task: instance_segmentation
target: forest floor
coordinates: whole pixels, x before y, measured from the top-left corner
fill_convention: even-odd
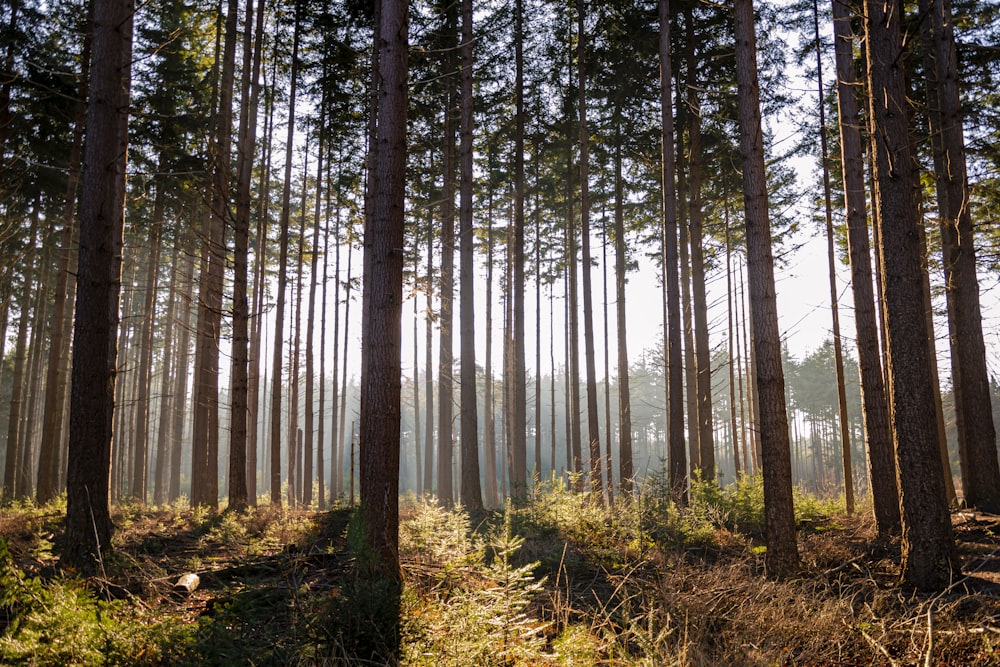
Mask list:
[[[965,576],[940,593],[920,595],[899,584],[899,545],[875,543],[868,512],[845,515],[837,504],[798,494],[799,543],[803,566],[798,576],[778,581],[764,576],[760,530],[759,483],[748,482],[730,492],[701,488],[683,512],[653,493],[608,509],[559,485],[540,487],[525,504],[475,516],[409,497],[403,504],[400,537],[404,584],[400,595],[372,576],[352,510],[343,506],[324,512],[263,507],[240,514],[174,507],[117,507],[115,547],[100,576],[84,578],[56,570],[64,505],[0,508],[0,665],[384,665],[397,636],[399,663],[418,665],[1000,665],[1000,517],[965,511],[952,514]],[[200,584],[191,591],[174,588],[180,576],[197,573]]]

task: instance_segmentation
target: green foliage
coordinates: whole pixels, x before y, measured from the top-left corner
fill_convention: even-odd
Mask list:
[[[151,618],[139,608],[122,601],[101,601],[77,579],[59,578],[43,584],[40,579],[28,576],[14,564],[6,541],[0,538],[0,618],[6,622],[0,635],[0,663],[7,665],[57,666],[68,665],[145,665],[176,664],[185,660],[190,628],[182,624],[160,622]]]
[[[553,657],[545,652],[547,623],[541,622],[530,613],[530,606],[543,589],[545,579],[536,580],[533,574],[538,562],[516,566],[515,559],[526,539],[513,533],[513,512],[508,504],[501,524],[489,533],[482,548],[470,536],[446,554],[442,566],[456,562],[455,553],[466,568],[465,576],[452,587],[434,589],[422,595],[412,587],[405,597],[403,662],[410,665],[465,664],[504,666],[547,663]],[[428,511],[428,516],[411,521],[405,530],[412,535],[435,525],[456,527],[464,520],[467,528],[468,519],[461,510],[450,511],[438,509]],[[430,544],[436,541],[426,534],[410,544]]]

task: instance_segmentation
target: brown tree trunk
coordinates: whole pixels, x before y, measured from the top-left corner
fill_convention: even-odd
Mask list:
[[[24,281],[19,306],[19,320],[14,351],[14,364],[11,389],[11,397],[8,415],[7,446],[5,461],[3,496],[8,499],[21,497],[18,480],[22,475],[19,466],[22,454],[19,445],[24,424],[23,397],[25,382],[25,366],[27,359],[27,341],[31,296],[35,287],[34,282],[35,250],[37,242],[39,214],[37,201],[31,216],[28,250],[25,257]]]
[[[858,357],[869,479],[878,534],[883,537],[898,533],[900,525],[898,494],[886,396],[880,360],[880,348],[876,315],[864,187],[864,162],[857,99],[851,18],[847,6],[839,0],[833,0],[833,11],[838,87],[838,102],[842,165],[846,207],[848,246],[856,328]]]
[[[103,563],[102,554],[111,548],[110,489],[109,484],[113,405],[117,350],[115,343],[118,320],[126,158],[127,154],[133,5],[129,0],[94,0],[93,43],[90,95],[79,213],[81,233],[74,337],[67,490],[67,511],[61,564],[87,572]]]
[[[626,324],[626,301],[625,288],[627,269],[627,262],[624,221],[624,180],[622,174],[622,152],[620,126],[616,126],[615,159],[615,192],[614,227],[617,357],[618,387],[619,461],[620,492],[623,496],[632,494],[634,481],[631,412],[631,399]]]
[[[593,316],[593,297],[591,273],[590,226],[589,165],[589,134],[587,120],[586,82],[586,49],[585,10],[586,0],[577,0],[578,30],[577,46],[580,161],[581,243],[582,259],[584,332],[590,474],[590,489],[598,497],[604,499],[603,473],[596,378],[596,369]]]
[[[361,509],[365,524],[368,545],[377,556],[379,571],[397,582],[400,576],[398,553],[398,500],[401,362],[400,353],[402,282],[404,227],[408,50],[407,21],[407,2],[400,0],[383,0],[379,25],[379,99],[371,217],[365,229],[365,263],[364,282],[362,351],[363,359],[360,435],[361,443]]]
[[[664,349],[667,379],[667,415],[669,472],[668,481],[674,501],[679,505],[687,505],[686,460],[684,433],[680,301],[678,271],[678,230],[676,204],[674,134],[670,48],[670,15],[669,0],[659,0],[659,30],[660,92],[662,183],[662,233],[664,285],[666,290],[665,344]]]
[[[181,321],[180,326],[180,339],[177,346],[179,355],[174,379],[173,398],[173,421],[170,445],[170,471],[168,489],[168,499],[174,502],[180,495],[181,463],[184,443],[187,439],[184,432],[187,410],[188,378],[190,351],[191,321],[193,312],[194,278],[193,258],[190,253],[184,253],[181,262],[182,286],[180,296]]]
[[[460,138],[461,142],[460,227],[460,274],[461,300],[460,304],[461,350],[461,500],[465,508],[471,511],[481,510],[483,506],[480,478],[475,350],[474,282],[474,241],[472,196],[473,178],[473,15],[472,0],[463,0],[461,6],[462,22],[461,69],[461,121]],[[524,385],[523,358],[523,340],[521,346],[521,391]]]
[[[440,295],[439,408],[438,424],[437,493],[439,502],[449,507],[454,501],[453,474],[453,438],[454,364],[453,353],[454,309],[455,193],[455,149],[456,129],[454,109],[456,81],[454,55],[447,55],[445,59],[446,81],[444,120],[442,229],[442,249]],[[456,46],[454,37],[457,29],[457,2],[444,2],[444,48],[446,53],[453,53]]]
[[[963,414],[958,424],[965,447],[967,465],[963,470],[963,489],[967,505],[994,513],[1000,512],[1000,476],[983,335],[972,218],[970,206],[954,28],[950,0],[932,0],[930,15],[933,39],[933,85],[939,110],[931,115],[942,237],[951,337],[953,384],[961,389],[955,393],[956,412]]]
[[[290,219],[291,173],[295,126],[295,105],[298,70],[298,56],[301,14],[301,0],[295,0],[295,6],[292,59],[289,96],[289,116],[287,130],[282,201],[279,224],[280,230],[278,280],[275,311],[275,326],[271,372],[271,406],[269,443],[270,447],[270,500],[273,505],[281,505],[281,431],[282,385],[284,318],[287,284],[288,243]]]
[[[427,284],[425,322],[425,400],[426,404],[425,425],[425,444],[423,479],[422,489],[425,494],[433,493],[434,449],[434,415],[433,350],[433,311],[434,273],[433,250],[434,242],[433,207],[428,208],[426,280]],[[490,302],[488,297],[487,304],[487,317],[489,318]]]
[[[915,192],[916,178],[909,144],[899,8],[895,2],[890,6],[883,0],[865,0],[869,102],[872,110],[870,121],[877,211],[884,296],[892,425],[899,479],[902,522],[902,571],[907,582],[922,590],[940,589],[952,582],[959,569],[945,493],[934,414],[934,390],[930,382],[930,358],[925,336],[918,230],[920,222]]]
[[[46,386],[36,497],[38,503],[43,504],[55,497],[59,488],[60,468],[60,455],[65,441],[64,420],[65,402],[72,321],[72,305],[70,279],[76,253],[73,248],[76,224],[76,212],[77,194],[82,166],[83,136],[86,117],[91,51],[91,32],[84,36],[79,90],[74,111],[74,124],[70,150],[66,197],[61,217],[62,227],[59,243],[59,264],[53,303],[53,317],[46,370]]]
[[[742,157],[749,281],[756,356],[756,375],[759,398],[767,548],[765,563],[769,573],[778,577],[789,574],[799,567],[792,496],[791,468],[783,370],[781,363],[781,342],[777,316],[767,190],[765,179],[763,138],[761,127],[755,29],[752,0],[735,0],[736,66],[739,108],[740,147]]]
[[[514,196],[513,265],[513,282],[508,288],[508,293],[512,299],[513,327],[513,365],[511,418],[511,427],[508,434],[511,455],[510,470],[512,491],[515,497],[525,497],[527,492],[526,411],[526,380],[524,339],[525,333],[525,216],[524,134],[525,128],[523,58],[523,0],[516,0],[514,21],[515,63],[514,97],[515,101],[514,154]]]
[[[177,285],[179,270],[175,263],[179,260],[181,253],[178,235],[175,240],[171,261],[172,269],[168,286],[167,309],[164,320],[163,345],[163,357],[161,365],[160,394],[158,405],[158,422],[155,452],[155,473],[153,479],[153,502],[157,505],[163,504],[166,499],[168,476],[168,465],[170,450],[168,444],[172,439],[170,414],[178,407],[171,393],[171,384],[174,380],[174,376],[180,371],[175,368],[175,324],[178,295]]]
[[[323,130],[325,118],[325,105],[321,104],[319,131],[320,132],[316,175],[316,198],[313,227],[306,331],[305,412],[304,421],[303,504],[308,507],[313,502],[315,425],[315,354],[314,350],[315,332],[316,292],[318,267],[321,213],[323,189],[322,191],[325,144]],[[322,410],[319,418],[322,420]]]
[[[825,210],[828,264],[832,325],[838,398],[838,408],[846,509],[848,515],[854,512],[854,497],[853,472],[851,458],[851,442],[848,421],[847,402],[838,303],[832,207],[826,120],[826,108],[824,100],[823,63],[819,27],[819,7],[818,0],[813,0],[814,32],[816,44],[819,126]]]
[[[158,288],[159,262],[165,199],[164,188],[158,186],[154,201],[152,225],[146,254],[147,268],[142,319],[139,327],[138,354],[138,399],[134,406],[136,413],[136,421],[132,439],[132,476],[130,492],[131,499],[144,504],[147,497],[147,484],[149,449],[149,418],[151,406],[150,389],[153,349],[153,331],[156,321],[156,293]]]
[[[242,54],[241,104],[238,131],[238,154],[236,212],[234,224],[233,346],[232,351],[231,384],[232,388],[231,403],[229,468],[229,510],[242,510],[251,503],[249,478],[257,476],[255,456],[250,456],[250,447],[256,454],[256,437],[250,439],[249,431],[256,433],[256,404],[251,411],[251,390],[257,392],[257,384],[250,382],[250,346],[248,288],[248,268],[250,213],[251,208],[250,189],[255,151],[261,50],[261,11],[258,9],[258,23],[256,32],[250,28],[254,15],[253,0],[247,0]],[[230,0],[229,13],[235,22],[236,1]],[[254,458],[252,468],[247,462]]]
[[[728,364],[731,436],[734,465],[734,479],[738,481],[742,473],[740,454],[741,449],[738,443],[739,435],[737,420],[736,385],[736,363],[735,354],[739,354],[738,344],[734,345],[734,301],[731,259],[732,253],[728,201],[724,201],[726,262],[727,298],[727,325]]]
[[[496,427],[492,351],[493,310],[492,306],[493,292],[493,193],[491,188],[488,195],[487,236],[486,314],[485,351],[485,360],[484,373],[486,378],[484,391],[485,419],[484,427],[486,443],[485,469],[486,495],[485,502],[492,507],[500,505],[500,494],[497,485],[497,472]],[[506,466],[506,460],[503,460],[501,465]]]
[[[709,346],[708,313],[703,245],[703,221],[701,187],[703,179],[701,157],[701,110],[694,56],[692,21],[689,12],[687,23],[689,27],[688,40],[689,58],[688,73],[689,77],[687,103],[689,110],[689,207],[694,338],[695,352],[697,416],[699,465],[702,480],[717,483],[713,427],[711,353]]]

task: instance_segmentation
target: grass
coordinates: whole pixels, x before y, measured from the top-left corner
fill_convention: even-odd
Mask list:
[[[938,596],[921,596],[899,586],[899,546],[876,543],[868,511],[846,516],[842,501],[795,493],[803,569],[797,577],[777,581],[763,576],[761,481],[747,478],[725,489],[696,481],[685,509],[673,505],[659,480],[652,478],[635,498],[619,499],[610,509],[556,478],[533,489],[525,502],[474,516],[459,508],[443,509],[430,499],[406,498],[401,509],[400,550],[404,577],[401,589],[377,577],[356,515],[343,506],[324,513],[262,507],[237,514],[187,510],[182,504],[156,508],[127,506],[116,509],[116,540],[106,579],[83,579],[55,569],[64,506],[8,506],[0,514],[0,663],[6,665],[362,665],[399,663],[416,666],[481,665],[1000,665],[999,525],[987,515],[956,514],[956,531],[969,577]],[[171,592],[176,577],[190,570],[201,575],[201,586],[188,596]]]

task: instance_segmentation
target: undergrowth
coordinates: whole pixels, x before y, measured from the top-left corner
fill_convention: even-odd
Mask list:
[[[156,508],[122,507],[116,515],[116,542],[106,579],[83,579],[55,569],[62,506],[17,506],[0,512],[0,665],[363,665],[395,663],[418,666],[653,665],[809,665],[1000,664],[1000,605],[996,591],[956,587],[933,598],[916,596],[898,586],[899,546],[874,544],[870,518],[844,513],[843,501],[794,492],[803,568],[798,578],[767,580],[762,571],[763,495],[760,478],[744,478],[725,488],[699,480],[693,483],[686,508],[675,505],[662,478],[653,476],[634,494],[606,506],[590,494],[574,491],[575,481],[553,478],[501,510],[471,515],[462,508],[442,508],[434,499],[409,497],[401,508],[400,545],[402,587],[383,576],[366,548],[359,514],[344,506],[323,514],[266,507],[234,513],[187,509],[180,505]],[[997,526],[969,525],[966,550],[984,567],[1000,548]],[[193,594],[178,596],[169,591],[173,581],[186,570],[200,573],[203,583]]]

